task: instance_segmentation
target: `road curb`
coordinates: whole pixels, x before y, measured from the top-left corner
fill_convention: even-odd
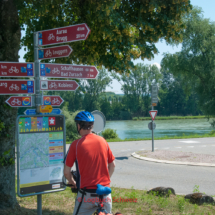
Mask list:
[[[171,164],[182,165],[197,166],[213,167],[215,167],[215,164],[207,163],[201,163],[187,162],[171,161],[165,160],[161,160],[150,158],[144,157],[139,155],[134,152],[131,155],[132,157],[142,160],[154,162],[159,163]]]

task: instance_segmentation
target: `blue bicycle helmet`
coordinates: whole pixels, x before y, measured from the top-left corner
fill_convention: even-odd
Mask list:
[[[78,113],[75,118],[75,122],[82,122],[80,121],[89,122],[94,122],[94,116],[89,112],[86,111],[82,111]]]

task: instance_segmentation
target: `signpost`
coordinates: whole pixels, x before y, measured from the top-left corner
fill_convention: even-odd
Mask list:
[[[47,77],[66,78],[85,79],[95,79],[99,73],[95,66],[74,65],[68,64],[57,64],[45,63],[41,63],[40,66],[40,76],[43,77]]]
[[[70,80],[72,81],[64,80],[61,81],[57,80],[41,80],[40,83],[40,90],[45,91],[75,91],[79,86],[76,81]]]
[[[35,92],[34,80],[19,80],[15,79],[11,80],[5,79],[1,79],[0,82],[0,95],[15,94],[34,94]]]
[[[52,107],[51,105],[41,105],[40,108],[40,112],[43,113],[51,113],[53,108]]]
[[[46,112],[48,113],[43,113],[43,116],[44,115],[51,114],[49,115],[53,114],[57,114],[58,115],[62,113],[62,110],[58,108],[53,108],[51,112],[51,113]],[[37,114],[36,109],[28,109],[23,113],[26,115],[36,115]],[[42,113],[40,113],[41,115],[42,115]]]
[[[34,64],[32,63],[27,63],[9,62],[0,62],[0,77],[34,77]]]
[[[151,95],[151,100],[152,106],[156,106],[158,102],[158,90],[156,82],[155,84],[152,84]]]
[[[156,116],[158,111],[156,110],[152,110],[150,111],[149,112],[149,113],[152,119],[151,123],[153,124],[153,127],[151,124],[151,129],[149,128],[151,131],[152,129],[152,152],[154,152],[154,131],[153,133],[154,130],[154,120]],[[152,107],[153,109],[153,106]]]
[[[5,102],[12,107],[32,107],[32,97],[30,96],[12,96],[8,98]]]
[[[80,24],[74,25],[58,28],[42,31],[39,32],[38,39],[38,45],[41,46],[51,45],[56,44],[69,42],[73,42],[82,40],[86,40],[91,31],[87,25],[88,24],[82,23],[84,24]]]
[[[56,58],[67,57],[72,53],[73,49],[68,45],[63,45],[65,46],[60,46],[47,48],[41,49],[38,50],[38,58],[39,60],[46,59]]]
[[[60,106],[64,101],[60,96],[56,95],[52,96],[48,95],[44,96],[43,97],[43,105],[49,105],[56,106]]]

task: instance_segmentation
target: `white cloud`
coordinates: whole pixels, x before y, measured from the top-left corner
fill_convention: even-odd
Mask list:
[[[160,71],[161,68],[161,65],[160,64],[155,62],[156,63],[150,64],[152,65],[156,65]]]

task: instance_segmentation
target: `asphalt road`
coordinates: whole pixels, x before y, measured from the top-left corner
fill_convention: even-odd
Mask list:
[[[214,184],[215,178],[215,168],[213,167],[190,166],[156,163],[136,159],[131,156],[131,153],[139,151],[144,149],[148,150],[152,150],[152,143],[149,139],[148,141],[117,142],[110,142],[109,144],[116,159],[116,166],[115,171],[111,179],[111,185],[116,187],[129,188],[148,190],[148,189],[160,186],[171,187],[175,189],[176,193],[181,194],[187,194],[192,193],[195,185],[199,185],[199,190],[209,195],[215,195],[215,188]],[[183,139],[161,140],[155,140],[155,149],[189,152],[215,155],[215,138],[198,138],[194,139]]]

